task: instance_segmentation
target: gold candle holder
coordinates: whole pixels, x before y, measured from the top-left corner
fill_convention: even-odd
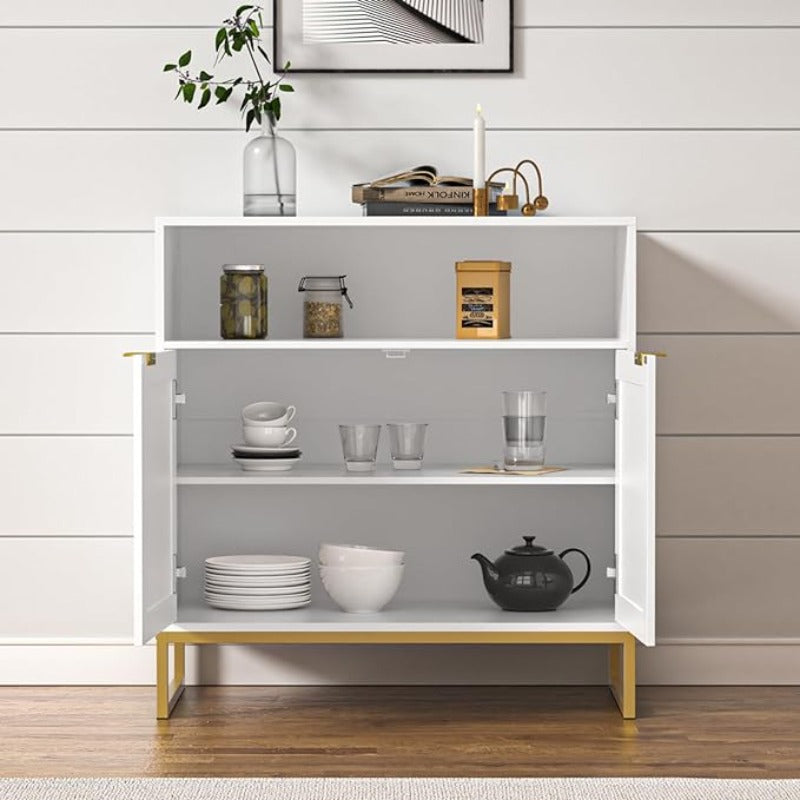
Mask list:
[[[489,211],[489,189],[492,179],[501,173],[510,172],[514,175],[511,194],[501,194],[497,200],[497,208],[501,211],[513,210],[519,208],[519,197],[517,193],[517,178],[521,180],[525,189],[525,202],[521,208],[521,215],[526,216],[535,216],[537,212],[547,209],[549,205],[549,200],[543,193],[541,172],[537,164],[531,159],[523,159],[516,166],[501,167],[490,174],[486,180],[486,188],[475,188],[473,194],[473,216],[487,216]],[[531,165],[536,173],[538,185],[538,194],[531,202],[530,186],[527,179],[520,169],[525,165]]]
[[[488,216],[488,190],[485,186],[484,188],[474,188],[473,193],[473,216]]]

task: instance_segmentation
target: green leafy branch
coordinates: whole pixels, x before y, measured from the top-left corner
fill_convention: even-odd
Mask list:
[[[184,102],[191,104],[197,99],[198,111],[208,105],[214,96],[217,105],[228,102],[237,86],[244,88],[244,95],[240,105],[240,111],[245,117],[246,131],[250,130],[254,122],[261,125],[264,120],[273,123],[281,118],[281,92],[294,92],[293,86],[284,80],[290,69],[290,61],[270,80],[265,80],[262,71],[272,73],[272,64],[269,56],[262,46],[261,34],[263,29],[262,7],[253,5],[241,5],[231,18],[225,19],[215,35],[216,58],[214,68],[226,58],[244,52],[249,58],[256,77],[252,79],[237,77],[223,80],[215,79],[214,75],[202,69],[195,74],[189,70],[193,53],[189,49],[181,55],[176,63],[166,63],[162,71],[175,73],[178,79],[178,89],[175,99],[182,98]],[[266,63],[266,68],[259,69],[259,59]]]

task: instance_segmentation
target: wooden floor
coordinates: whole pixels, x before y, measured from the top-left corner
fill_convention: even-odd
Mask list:
[[[623,722],[604,687],[541,688],[448,687],[444,688],[218,687],[188,688],[171,721],[154,720],[154,691],[149,688],[0,688],[0,776],[668,776],[800,778],[800,688],[640,687],[640,718]]]

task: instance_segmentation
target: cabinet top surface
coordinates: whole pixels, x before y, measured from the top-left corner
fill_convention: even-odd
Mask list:
[[[310,226],[399,227],[454,227],[481,226],[489,228],[515,226],[535,228],[564,227],[582,228],[601,227],[635,228],[636,217],[591,217],[547,216],[531,218],[514,216],[508,217],[460,218],[456,217],[412,219],[397,217],[332,216],[328,217],[158,217],[155,221],[157,230],[172,227],[237,227]]]

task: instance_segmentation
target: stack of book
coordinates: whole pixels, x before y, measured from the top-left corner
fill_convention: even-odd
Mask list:
[[[352,201],[361,205],[364,216],[460,216],[473,214],[473,181],[469,178],[450,176],[439,176],[435,167],[425,165],[367,183],[353,184],[352,189]],[[489,215],[505,215],[506,211],[498,211],[496,201],[503,188],[503,184],[493,182],[489,187]]]

